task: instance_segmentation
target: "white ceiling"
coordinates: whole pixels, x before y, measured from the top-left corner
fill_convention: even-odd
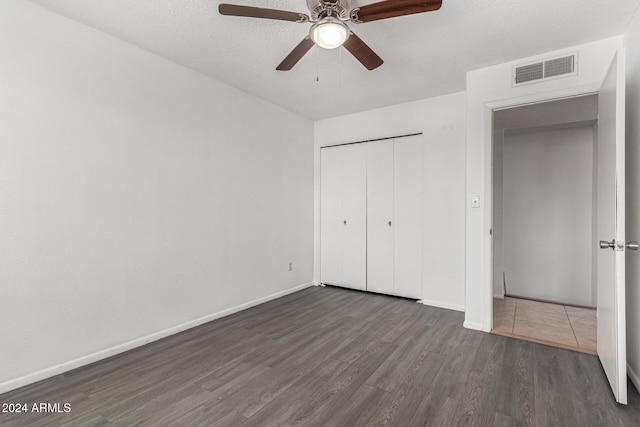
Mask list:
[[[343,48],[329,51],[314,47],[290,72],[279,72],[274,69],[308,32],[310,25],[271,20],[222,16],[217,13],[218,0],[31,0],[50,9],[121,39],[312,119],[320,119],[465,90],[466,71],[622,34],[640,4],[640,0],[445,0],[439,11],[361,24],[350,24],[351,28],[386,61],[378,70],[368,71]],[[308,12],[305,0],[227,0],[223,2],[303,12]],[[354,0],[354,5],[370,4],[376,0]]]
[[[582,96],[528,105],[500,110],[495,113],[493,119],[494,129],[504,129],[508,131],[519,130],[524,130],[531,131],[532,129],[562,125],[591,125],[597,121],[598,109],[598,94]]]

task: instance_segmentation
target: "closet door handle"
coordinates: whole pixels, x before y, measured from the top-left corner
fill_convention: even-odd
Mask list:
[[[345,225],[347,225],[347,220],[344,220],[343,223]]]
[[[606,241],[600,241],[599,243],[599,247],[602,249],[610,249],[608,248],[614,249],[615,247],[615,239],[610,242]]]
[[[392,225],[392,221],[389,221],[388,224],[391,228]]]

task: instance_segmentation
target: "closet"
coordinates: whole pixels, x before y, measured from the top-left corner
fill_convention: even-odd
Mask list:
[[[421,298],[422,263],[422,170],[423,164],[422,135],[321,148],[321,283],[368,291],[417,299]]]

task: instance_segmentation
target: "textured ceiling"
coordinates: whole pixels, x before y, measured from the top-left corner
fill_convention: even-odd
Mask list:
[[[640,0],[445,0],[439,11],[362,24],[350,24],[351,28],[386,61],[378,70],[368,71],[342,48],[329,51],[314,47],[290,72],[277,72],[275,67],[308,32],[310,25],[280,21],[222,16],[217,13],[218,0],[31,0],[50,9],[121,39],[312,119],[320,119],[465,90],[466,71],[621,34],[640,4]],[[224,2],[304,12],[308,12],[305,0],[226,0]],[[374,2],[369,0],[354,0],[356,6]]]

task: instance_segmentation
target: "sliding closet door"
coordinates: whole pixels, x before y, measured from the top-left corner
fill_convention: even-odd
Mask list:
[[[367,254],[366,240],[367,236],[366,219],[366,144],[354,144],[338,147],[343,162],[342,197],[343,229],[342,238],[342,286],[355,289],[366,290],[366,276]]]
[[[394,164],[393,160],[394,154],[394,144],[392,140],[367,143],[367,281],[367,291],[389,294],[394,294],[394,234],[393,230],[394,222],[394,211],[393,207],[394,191]]]
[[[394,294],[399,296],[421,299],[422,265],[422,193],[423,171],[423,137],[419,135],[395,140],[394,145],[394,216],[395,220],[393,224],[395,244],[394,248],[395,289]]]
[[[343,230],[342,199],[342,163],[341,153],[338,147],[332,148],[322,148],[321,153],[321,240],[321,264],[320,279],[321,283],[336,285],[342,285],[342,234]]]

